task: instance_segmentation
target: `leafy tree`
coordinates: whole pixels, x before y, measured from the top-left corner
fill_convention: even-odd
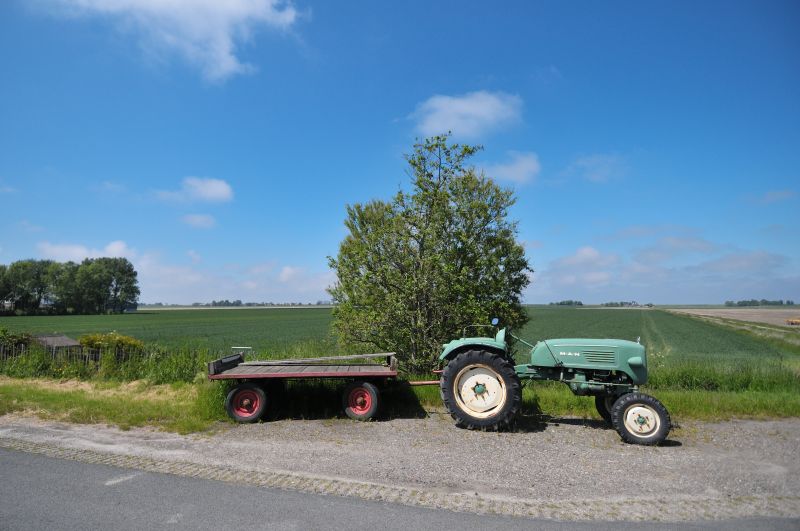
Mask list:
[[[43,299],[47,293],[46,271],[51,261],[22,260],[13,263],[7,268],[6,277],[10,287],[10,299],[16,309],[25,312],[35,313],[39,308]]]
[[[436,136],[414,145],[414,152],[406,157],[412,182],[411,192],[399,191],[390,202],[377,200],[348,206],[345,224],[349,233],[342,242],[336,258],[329,258],[330,267],[337,272],[338,281],[329,291],[335,303],[334,326],[341,341],[346,345],[396,352],[409,369],[428,369],[438,354],[442,343],[457,335],[465,325],[487,322],[496,315],[505,326],[521,326],[528,318],[520,302],[521,291],[528,285],[530,268],[522,246],[515,241],[516,223],[507,220],[508,211],[515,201],[513,194],[465,164],[480,147],[448,143],[448,136]]]
[[[54,311],[59,314],[80,312],[81,309],[80,304],[81,295],[77,285],[76,278],[79,266],[73,262],[60,263],[54,262],[48,270],[48,281],[51,287],[53,301]]]
[[[11,299],[12,287],[7,273],[8,269],[7,265],[0,264],[0,303],[3,303]]]
[[[105,306],[106,310],[115,313],[122,313],[125,309],[135,306],[140,292],[137,279],[137,273],[130,261],[125,258],[100,258],[96,260],[100,262],[107,272],[109,280],[107,287],[107,297]]]
[[[32,314],[44,312],[61,313],[96,313],[119,312],[136,306],[140,292],[136,272],[131,263],[124,258],[85,259],[79,266],[73,262],[59,263],[48,260],[24,260],[12,263],[9,267],[0,266],[0,301],[10,301],[16,312]]]

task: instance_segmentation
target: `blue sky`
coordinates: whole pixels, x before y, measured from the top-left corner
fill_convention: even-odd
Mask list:
[[[389,196],[409,183],[403,158],[417,137],[452,130],[455,140],[485,146],[473,163],[500,183],[515,190],[518,201],[512,212],[535,273],[524,300],[536,303],[572,298],[591,303],[618,300],[663,303],[720,303],[729,298],[800,298],[800,6],[795,2],[393,2],[275,2],[268,0],[11,0],[0,6],[0,264],[26,258],[78,259],[100,255],[128,256],[139,271],[143,302],[187,303],[217,299],[314,302],[328,297],[323,289],[336,279],[326,266],[344,235],[345,205]]]

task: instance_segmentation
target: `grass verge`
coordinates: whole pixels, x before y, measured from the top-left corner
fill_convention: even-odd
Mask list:
[[[209,430],[220,422],[229,422],[222,405],[229,386],[202,381],[156,385],[143,381],[124,383],[103,381],[85,382],[72,380],[28,379],[0,377],[0,415],[17,412],[30,413],[44,419],[88,424],[99,423],[113,425],[123,429],[146,426],[182,434]],[[666,405],[674,421],[690,420],[722,421],[737,418],[761,419],[787,417],[800,417],[800,395],[793,392],[677,390],[656,390],[652,393]],[[544,418],[574,417],[599,420],[592,397],[576,397],[564,386],[552,382],[525,386],[523,394],[523,415],[540,415]],[[289,385],[284,391],[282,407],[269,418],[335,418],[340,416],[338,388],[329,384],[314,385],[306,382],[298,386]],[[417,418],[427,415],[426,411],[443,411],[438,386],[410,387],[401,383],[386,389],[384,395],[384,418]]]
[[[223,404],[225,390],[223,386],[206,383],[181,383],[165,385],[152,385],[143,381],[130,383],[61,381],[42,379],[20,379],[0,377],[0,415],[18,412],[32,413],[43,419],[89,424],[103,423],[117,426],[122,429],[146,426],[181,433],[188,433],[206,430],[218,421],[226,419]]]

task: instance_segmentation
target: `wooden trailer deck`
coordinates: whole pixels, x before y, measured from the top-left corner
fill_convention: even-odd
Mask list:
[[[394,353],[375,354],[318,358],[244,362],[241,355],[234,355],[209,363],[209,379],[247,379],[346,378],[360,379],[367,378],[392,378],[397,376],[397,365]],[[336,363],[337,361],[384,358],[384,364],[372,363]]]

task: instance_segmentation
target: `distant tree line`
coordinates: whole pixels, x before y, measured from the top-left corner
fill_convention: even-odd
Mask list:
[[[576,300],[561,300],[563,301],[555,302],[550,302],[549,305],[562,306],[583,306],[583,302]]]
[[[320,300],[315,303],[289,302],[283,302],[279,303],[271,302],[243,302],[239,300],[230,301],[226,299],[217,301],[215,300],[209,303],[194,302],[188,306],[194,308],[233,307],[277,307],[300,306],[328,306],[333,305],[331,301]],[[140,307],[155,308],[184,308],[188,305],[182,304],[167,304],[160,302],[154,303],[143,303],[139,305]]]
[[[606,307],[641,307],[642,305],[635,301],[613,301],[609,302],[601,303],[601,306]],[[653,307],[653,303],[648,303],[643,306]]]
[[[83,260],[80,264],[73,262],[60,263],[50,260],[21,260],[8,265],[0,265],[0,310],[6,314],[26,315],[47,314],[94,314],[117,313],[136,308],[140,293],[136,270],[127,258],[96,258]]]
[[[769,300],[763,299],[759,300],[753,299],[748,300],[730,301],[725,301],[725,306],[733,307],[735,306],[739,307],[760,306],[785,306],[783,305],[791,306],[795,305],[794,300]]]

